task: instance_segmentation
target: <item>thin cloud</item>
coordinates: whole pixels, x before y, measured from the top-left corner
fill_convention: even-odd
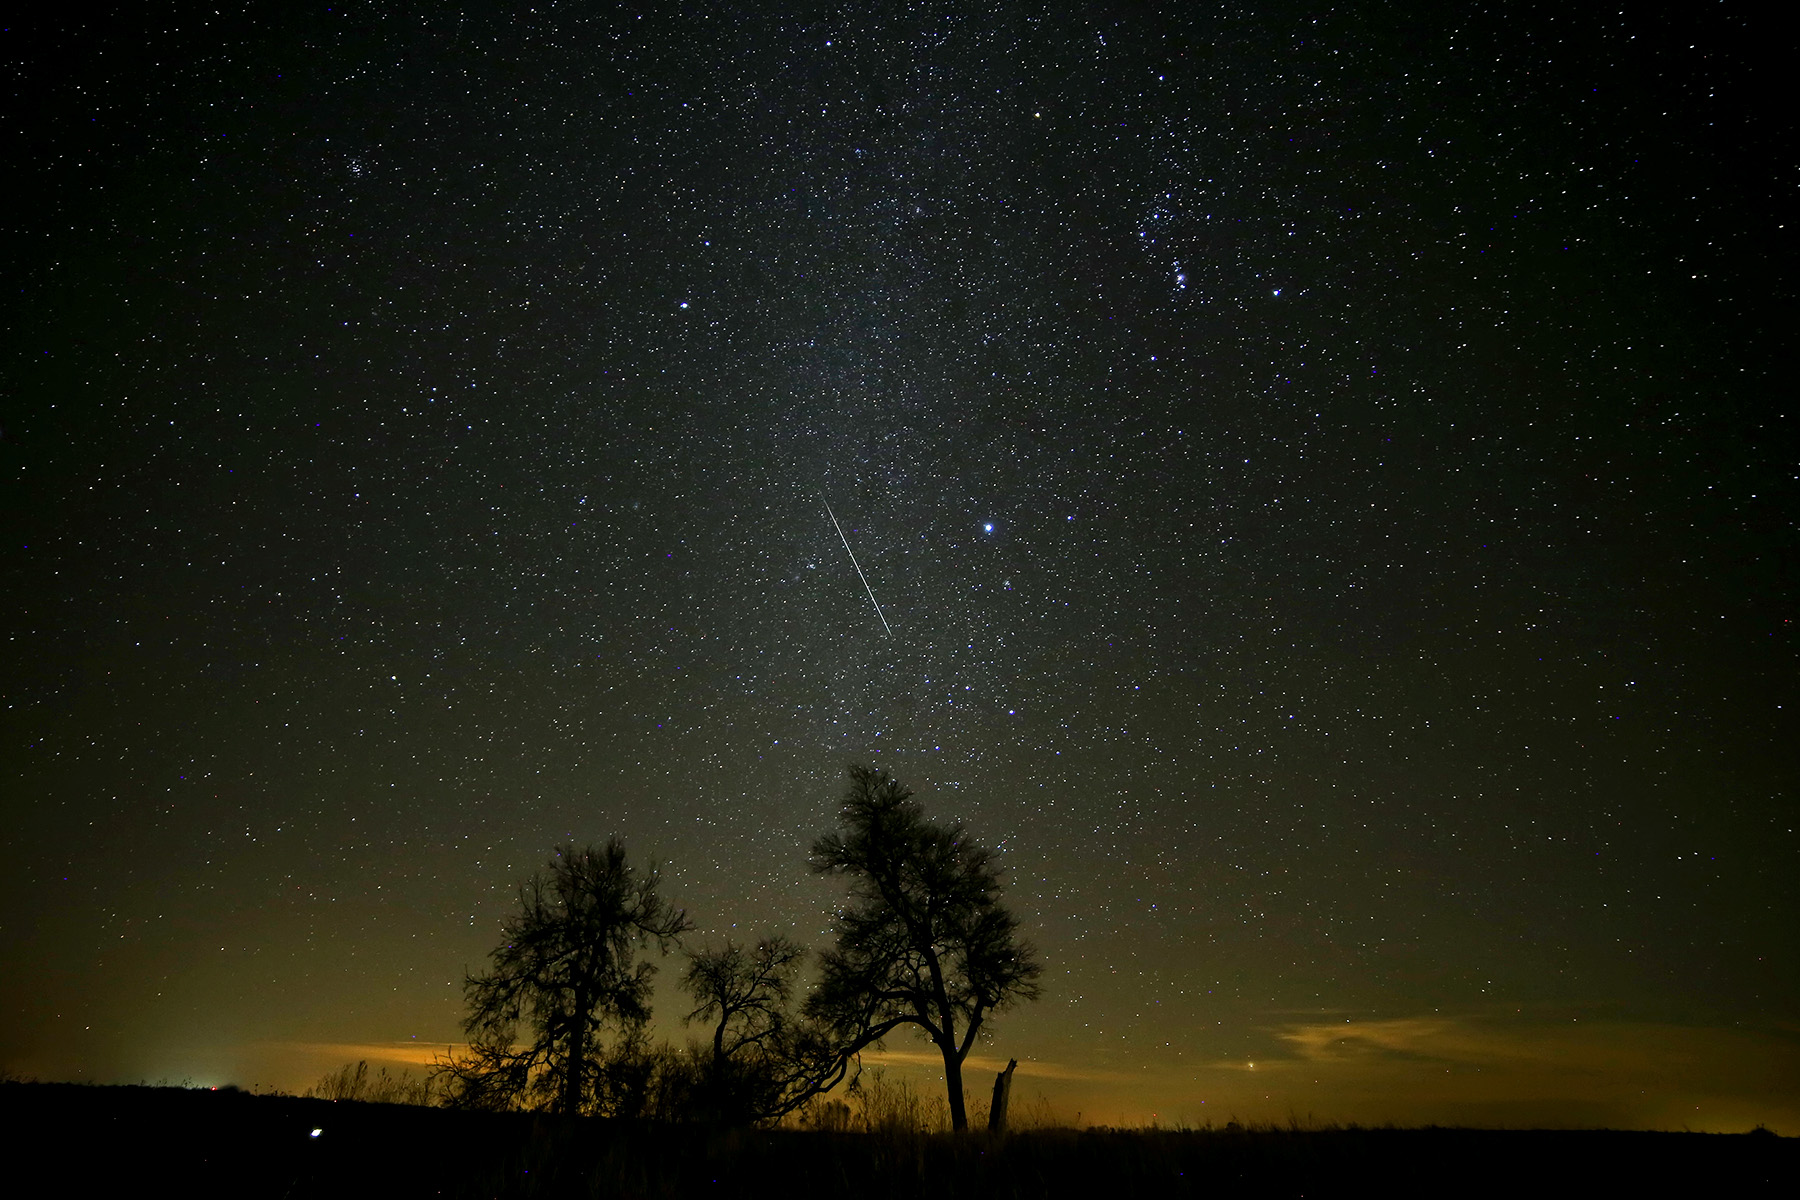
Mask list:
[[[1800,1059],[1800,1042],[1775,1032],[1608,1020],[1508,1019],[1484,1015],[1435,1016],[1374,1021],[1319,1022],[1291,1025],[1275,1032],[1293,1057],[1265,1064],[1273,1068],[1285,1061],[1307,1067],[1412,1062],[1524,1072],[1551,1070],[1561,1076],[1592,1073],[1618,1078],[1712,1075],[1728,1067],[1733,1080],[1774,1083]]]
[[[1036,1079],[1115,1083],[1128,1082],[1137,1077],[1130,1074],[1071,1066],[1067,1064],[1038,1060],[1019,1060],[1015,1076]],[[890,1065],[941,1069],[943,1060],[940,1054],[934,1051],[881,1050],[863,1052],[862,1057],[865,1063],[876,1065]],[[978,1072],[999,1072],[1006,1067],[1005,1061],[972,1054],[964,1063],[966,1079]]]
[[[430,1066],[448,1053],[464,1048],[461,1044],[432,1043],[407,1040],[392,1042],[366,1043],[298,1042],[258,1042],[259,1048],[272,1053],[336,1064],[366,1061],[377,1064],[398,1064],[410,1066]]]
[[[1800,1040],[1787,1030],[1701,1027],[1610,1019],[1548,1019],[1541,1016],[1486,1013],[1356,1021],[1307,1021],[1271,1029],[1275,1044],[1265,1058],[1212,1062],[1207,1069],[1220,1095],[1246,1099],[1252,1090],[1341,1119],[1496,1125],[1542,1125],[1739,1130],[1761,1123],[1788,1131],[1800,1125]]]

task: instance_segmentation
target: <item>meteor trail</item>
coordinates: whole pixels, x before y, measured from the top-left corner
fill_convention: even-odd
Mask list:
[[[886,620],[869,584],[856,559],[848,541],[828,501],[822,494],[828,514],[838,532],[853,565],[859,577],[864,584],[867,593],[888,636],[892,637],[892,631]]]

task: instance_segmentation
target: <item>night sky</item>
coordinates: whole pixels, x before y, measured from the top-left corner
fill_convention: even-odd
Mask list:
[[[832,826],[850,762],[883,766],[1003,856],[1011,901],[1045,964],[1043,1000],[1000,1017],[969,1078],[1017,1056],[1017,1095],[1084,1122],[1275,1119],[1800,1129],[1800,837],[1796,833],[1794,136],[1778,26],[1741,4],[1432,4],[387,5],[147,6],[91,19],[78,4],[0,32],[6,184],[0,329],[0,689],[0,1069],[41,1078],[301,1087],[350,1058],[419,1063],[460,1038],[462,973],[483,967],[520,882],[560,844],[620,837],[710,941],[780,932],[823,947],[843,885],[808,874],[807,845]],[[932,1087],[929,1045],[896,1037],[886,1061]],[[658,1033],[681,1042],[682,997],[664,987]]]

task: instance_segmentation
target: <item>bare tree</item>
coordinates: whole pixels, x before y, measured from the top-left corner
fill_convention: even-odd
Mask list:
[[[593,1111],[601,1102],[602,1028],[609,1023],[628,1033],[647,1023],[654,963],[637,961],[637,951],[653,944],[666,954],[689,925],[683,913],[668,907],[658,894],[659,875],[654,868],[639,876],[627,863],[624,847],[615,837],[601,850],[564,848],[520,889],[519,913],[503,925],[504,943],[492,952],[492,970],[466,978],[468,1053],[439,1063],[453,1105],[486,1109],[528,1107],[572,1114]]]
[[[803,1011],[833,1033],[837,1053],[851,1056],[904,1024],[916,1025],[941,1052],[953,1129],[967,1129],[961,1067],[991,1013],[1039,995],[1033,949],[1018,937],[1018,921],[1000,904],[1001,872],[991,851],[971,842],[960,825],[941,828],[929,821],[906,787],[879,770],[853,765],[842,811],[842,830],[822,836],[812,847],[811,866],[819,873],[847,876],[853,904],[839,916],[836,947],[822,955],[822,978]]]
[[[713,1022],[711,1046],[701,1070],[700,1110],[707,1118],[729,1122],[769,1121],[788,1114],[844,1079],[850,1056],[839,1052],[832,1034],[791,1010],[794,976],[808,952],[785,938],[772,936],[747,949],[729,942],[722,948],[693,953],[684,986],[698,1003],[687,1019]]]
[[[791,1021],[788,1011],[794,968],[805,958],[806,950],[780,936],[762,940],[749,950],[728,941],[721,949],[693,952],[684,986],[699,1002],[687,1020],[714,1020],[712,1063],[721,1064],[754,1049],[769,1047]]]
[[[802,948],[782,937],[771,937],[748,949],[728,941],[722,948],[693,952],[683,986],[698,1003],[686,1019],[713,1021],[711,1048],[703,1069],[703,1105],[709,1117],[729,1121],[756,1119],[778,1104],[778,1078],[785,1064],[786,1041],[794,1019],[789,1010],[794,971],[806,955]]]

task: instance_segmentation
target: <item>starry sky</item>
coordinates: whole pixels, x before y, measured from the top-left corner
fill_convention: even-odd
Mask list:
[[[1800,839],[1796,836],[1793,120],[1787,84],[1761,50],[1783,36],[1743,2],[1596,7],[1538,3],[416,5],[65,6],[0,30],[7,174],[1,323],[0,1069],[37,1078],[219,1082],[296,1089],[351,1057],[418,1064],[460,1037],[462,973],[483,966],[519,882],[560,844],[620,837],[710,941],[778,932],[824,946],[842,886],[807,873],[806,846],[833,825],[849,762],[883,766],[1003,855],[1013,904],[1046,967],[1042,1002],[1000,1017],[969,1075],[1018,1057],[1017,1093],[1081,1121],[1331,1119],[1800,1130]],[[931,1085],[929,1046],[897,1038],[885,1061]],[[665,988],[658,1029],[679,1042],[681,997]]]

